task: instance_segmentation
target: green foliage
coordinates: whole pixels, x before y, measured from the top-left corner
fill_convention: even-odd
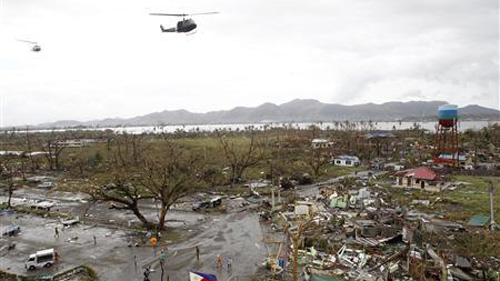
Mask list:
[[[0,270],[0,280],[5,281],[17,281],[17,275],[5,272],[4,272]]]
[[[461,206],[462,210],[459,212],[448,212],[447,216],[452,219],[464,220],[464,221],[468,220],[471,216],[480,213],[484,213],[489,214],[490,210],[489,201],[489,188],[488,181],[492,180],[495,189],[494,196],[494,202],[499,202],[500,202],[500,183],[498,178],[492,177],[462,176],[455,176],[451,179],[454,181],[461,181],[471,183],[455,190],[446,192],[445,198],[457,205]],[[495,217],[500,219],[500,204],[496,203],[495,208]]]
[[[455,239],[454,243],[455,251],[459,254],[467,256],[486,257],[500,257],[500,234],[496,232],[479,232],[474,234],[468,233],[459,233],[455,234]]]
[[[94,164],[95,166],[99,166],[103,160],[103,156],[101,155],[100,151],[96,151],[94,158]]]

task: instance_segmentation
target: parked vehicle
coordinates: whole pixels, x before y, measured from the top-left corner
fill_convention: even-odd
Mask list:
[[[43,183],[37,185],[38,188],[51,189],[53,187],[53,183],[52,182],[48,182],[49,181],[45,182],[41,182]]]
[[[32,210],[33,209],[38,209],[43,210],[50,211],[50,210],[54,205],[54,203],[49,201],[41,201],[39,202],[31,205]]]
[[[38,268],[45,267],[47,268],[52,266],[57,260],[57,252],[53,249],[45,249],[47,250],[38,251],[34,254],[30,254],[29,258],[25,264],[25,268],[29,270],[34,270]]]
[[[17,225],[11,225],[2,230],[2,236],[13,236],[19,233],[20,231],[20,227]]]
[[[209,200],[203,201],[198,202],[193,205],[192,210],[194,211],[198,211],[202,209],[209,208],[213,208],[221,205],[222,201],[222,198],[218,196]]]
[[[65,220],[60,222],[62,223],[64,227],[69,227],[77,224],[81,222],[77,219],[68,219],[70,220]]]

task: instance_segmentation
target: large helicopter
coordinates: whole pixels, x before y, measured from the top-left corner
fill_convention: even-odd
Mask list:
[[[182,20],[177,22],[177,26],[176,27],[168,28],[164,28],[161,24],[160,27],[162,32],[168,32],[187,33],[195,29],[196,29],[197,25],[192,18],[188,18],[186,19],[187,16],[198,15],[200,15],[217,14],[219,12],[206,12],[204,13],[180,14],[158,13],[150,13],[150,15],[159,16],[169,16],[182,17]]]
[[[38,43],[36,42],[24,40],[20,40],[18,39],[17,41],[28,43],[32,45],[31,47],[31,51],[36,52],[42,51],[41,50],[41,49],[40,45],[36,44]]]

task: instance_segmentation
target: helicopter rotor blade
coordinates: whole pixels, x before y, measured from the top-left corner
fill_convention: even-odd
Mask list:
[[[149,13],[149,15],[158,16],[171,16],[184,17],[189,15],[187,14],[177,14],[161,13]]]
[[[166,13],[149,13],[149,15],[158,16],[172,16],[183,17],[197,15],[206,15],[213,14],[217,14],[220,12],[201,12],[203,13],[198,13],[184,14]]]
[[[220,12],[204,12],[200,13],[192,13],[187,15],[206,15],[213,14],[217,14]]]
[[[25,40],[17,39],[17,41],[28,43],[33,44],[37,44],[37,42],[29,41]]]

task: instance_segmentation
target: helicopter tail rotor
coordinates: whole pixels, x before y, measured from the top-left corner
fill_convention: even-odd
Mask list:
[[[177,31],[176,28],[169,28],[165,29],[162,24],[161,26],[160,24],[161,31],[164,32],[175,32]]]
[[[31,44],[37,44],[37,42],[30,41],[26,40],[17,39],[17,41],[22,42],[23,42]]]

